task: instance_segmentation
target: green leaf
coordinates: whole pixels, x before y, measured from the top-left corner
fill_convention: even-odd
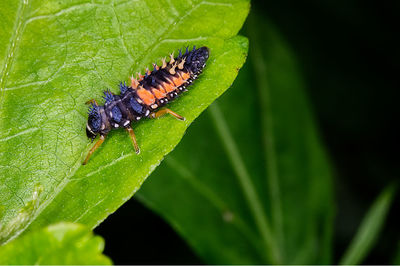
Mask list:
[[[400,265],[400,241],[397,246],[397,251],[393,260],[392,264],[395,265]]]
[[[56,1],[23,0],[0,7],[1,23],[0,40],[6,47],[2,46],[0,56],[0,202],[2,213],[0,222],[3,226],[0,243],[10,240],[27,227],[36,228],[60,221],[72,221],[94,227],[132,196],[146,178],[160,163],[163,158],[178,144],[186,129],[199,114],[231,85],[246,58],[248,46],[247,39],[236,35],[248,13],[250,3],[246,0],[222,1],[178,0],[152,1],[137,0],[103,1]],[[141,150],[140,155],[136,155],[126,132],[121,130],[110,133],[106,141],[85,166],[80,165],[91,146],[85,135],[87,108],[84,103],[91,98],[101,99],[102,91],[109,87],[116,92],[119,80],[126,81],[131,74],[140,71],[172,52],[187,45],[208,46],[211,53],[206,70],[184,96],[169,105],[171,109],[186,117],[185,123],[168,116],[155,120],[142,121],[134,128]],[[24,208],[34,198],[36,208]],[[37,198],[35,187],[41,187],[43,191]],[[25,219],[16,219],[22,212]]]
[[[378,197],[372,205],[362,221],[356,234],[350,244],[348,248],[340,261],[340,264],[345,265],[355,265],[361,263],[375,243],[384,223],[386,217],[389,210],[390,205],[392,201],[395,190],[395,186],[388,186]]]
[[[208,264],[321,264],[330,262],[332,223],[333,219],[332,180],[330,165],[320,141],[310,108],[304,92],[304,85],[293,53],[271,24],[258,17],[252,17],[247,27],[250,40],[250,59],[241,71],[232,88],[194,123],[180,144],[142,187],[136,197],[168,221]]]
[[[102,254],[104,247],[104,242],[102,238],[98,236],[93,236],[92,232],[82,225],[70,223],[58,223],[27,234],[1,247],[0,248],[0,265],[51,265],[55,264],[62,265],[108,265],[112,264],[111,260]]]

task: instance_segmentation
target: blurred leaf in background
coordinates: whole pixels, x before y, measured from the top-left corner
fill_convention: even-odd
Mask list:
[[[382,229],[387,216],[388,211],[393,199],[395,188],[392,184],[386,188],[377,198],[368,211],[358,229],[358,230],[348,248],[339,263],[343,265],[356,265],[362,263],[363,261],[375,244],[378,237]]]
[[[0,49],[0,203],[1,244],[9,241],[27,228],[36,229],[61,221],[79,222],[93,228],[132,196],[146,178],[181,139],[186,129],[199,114],[231,85],[246,58],[248,46],[247,39],[237,35],[249,11],[249,0],[219,1],[183,1],[179,0],[155,1],[134,0],[130,1],[52,1],[26,0],[0,4],[0,40],[3,44]],[[80,164],[90,147],[85,131],[87,107],[84,103],[91,98],[100,99],[102,91],[108,88],[117,93],[117,82],[127,80],[132,73],[143,71],[145,67],[174,51],[187,45],[208,46],[212,52],[205,72],[187,94],[170,105],[173,110],[187,118],[184,123],[167,116],[153,121],[144,121],[134,128],[142,152],[136,156],[126,132],[121,130],[110,134],[106,141],[85,167]],[[35,207],[31,208],[30,202],[36,194]],[[36,187],[40,187],[43,193],[37,194]]]
[[[397,251],[394,258],[392,262],[392,264],[396,265],[400,265],[400,241],[397,247]]]
[[[108,265],[112,264],[111,260],[102,254],[104,247],[104,242],[102,238],[98,236],[93,236],[92,232],[82,225],[70,223],[60,223],[46,227],[34,232],[31,232],[11,242],[4,246],[0,247],[0,265],[51,265],[55,264],[62,265]]]
[[[269,22],[253,13],[248,24],[246,33],[250,38],[250,59],[242,70],[232,89],[196,121],[179,147],[170,154],[164,163],[143,186],[137,195],[140,200],[167,220],[208,264],[318,264],[331,263],[333,214],[334,210],[331,168],[319,138],[304,90],[302,78],[290,48]]]

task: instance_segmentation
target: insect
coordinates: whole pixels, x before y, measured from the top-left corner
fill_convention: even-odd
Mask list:
[[[90,157],[104,141],[107,135],[112,129],[125,128],[129,134],[137,155],[140,151],[132,126],[132,124],[144,118],[157,118],[165,114],[170,114],[180,120],[186,119],[167,108],[159,109],[176,98],[183,92],[187,91],[187,87],[196,79],[203,69],[209,56],[209,49],[205,47],[198,48],[194,47],[190,52],[187,47],[184,55],[180,49],[179,54],[176,58],[171,53],[169,63],[163,58],[161,67],[153,63],[153,71],[146,70],[145,75],[138,74],[137,78],[131,77],[131,85],[128,86],[124,83],[120,82],[120,95],[116,95],[108,90],[104,91],[104,97],[105,103],[102,107],[93,99],[87,102],[90,106],[88,114],[88,121],[86,127],[86,134],[93,142],[97,135],[101,136],[88,153],[83,163],[85,165],[88,161]]]

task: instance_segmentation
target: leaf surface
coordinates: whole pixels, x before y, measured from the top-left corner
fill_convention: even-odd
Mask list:
[[[112,265],[111,260],[102,254],[104,247],[104,242],[102,238],[98,236],[93,236],[92,232],[82,225],[70,223],[61,223],[52,225],[31,233],[27,234],[22,237],[11,242],[4,246],[0,247],[0,264],[3,265],[92,265]]]
[[[361,263],[375,243],[380,232],[383,226],[388,212],[394,196],[395,188],[393,185],[387,187],[377,198],[368,211],[360,225],[357,232],[354,237],[345,253],[342,258],[340,262],[341,265],[356,265]]]
[[[400,241],[397,246],[397,250],[395,254],[394,258],[392,262],[393,265],[399,265],[400,263]]]
[[[317,129],[304,90],[304,84],[293,53],[272,25],[260,17],[253,17],[247,27],[247,32],[250,38],[250,57],[231,89],[215,103],[196,121],[180,144],[142,187],[136,197],[167,220],[208,264],[321,264],[330,262],[332,220],[333,216],[332,176],[329,162],[317,133]]]
[[[247,39],[236,35],[249,11],[249,2],[245,0],[223,1],[168,0],[164,1],[125,0],[115,1],[55,1],[24,0],[0,7],[0,15],[4,16],[0,33],[0,41],[9,46],[0,49],[1,76],[0,89],[0,205],[2,230],[0,234],[0,243],[8,241],[30,226],[36,228],[60,221],[80,222],[93,228],[133,195],[145,179],[159,164],[165,155],[177,145],[189,125],[203,110],[230,86],[246,58],[247,50]],[[88,164],[82,168],[81,163],[91,146],[85,135],[85,127],[87,118],[85,102],[93,98],[100,101],[103,89],[109,88],[117,93],[118,81],[127,81],[131,73],[140,72],[170,53],[188,45],[209,46],[211,54],[205,71],[186,94],[168,106],[187,119],[184,123],[167,116],[156,120],[141,121],[134,129],[141,149],[140,155],[136,155],[127,134],[121,130],[110,133],[102,146],[92,157]]]

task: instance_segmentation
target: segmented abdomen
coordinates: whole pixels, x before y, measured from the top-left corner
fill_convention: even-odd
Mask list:
[[[115,95],[108,91],[104,92],[105,106],[99,106],[99,112],[102,117],[101,133],[105,134],[113,128],[124,127],[129,127],[131,122],[140,120],[143,117],[147,117],[151,113],[171,101],[184,91],[198,76],[202,71],[208,58],[208,48],[204,47],[197,49],[195,47],[190,51],[186,50],[185,54],[180,54],[174,58],[172,54],[168,63],[164,58],[161,66],[153,65],[153,71],[146,71],[145,75],[138,74],[136,78],[131,77],[131,85],[127,86],[121,83],[120,85],[121,95]]]

